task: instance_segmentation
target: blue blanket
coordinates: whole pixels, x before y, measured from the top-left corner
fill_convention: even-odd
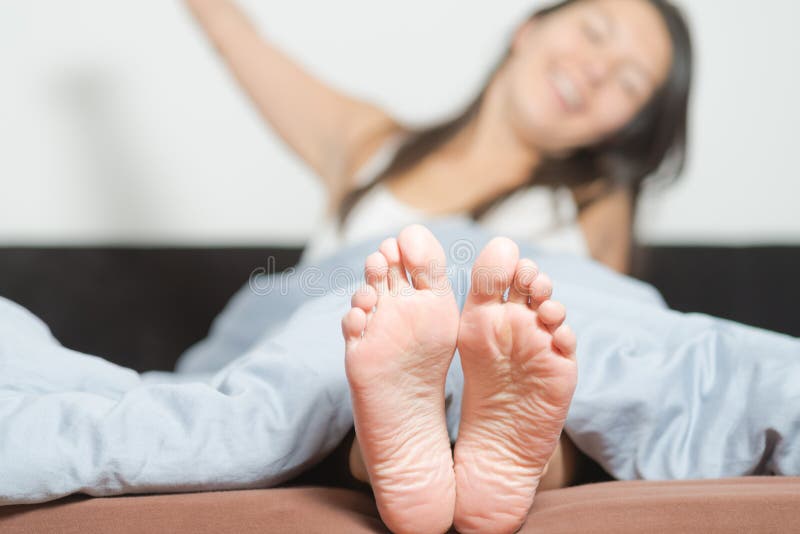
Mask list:
[[[60,346],[43,323],[20,306],[0,297],[0,504],[43,502],[78,492],[101,496],[129,493],[189,491],[268,487],[293,477],[328,455],[353,426],[339,321],[349,307],[349,295],[362,281],[363,260],[381,241],[377,239],[346,249],[317,265],[303,265],[282,274],[270,274],[268,265],[253,275],[216,320],[208,337],[181,356],[175,373],[138,373],[93,356],[78,353]],[[615,273],[594,262],[521,245],[521,254],[533,258],[555,281],[554,297],[568,306],[568,321],[578,335],[579,382],[565,430],[579,448],[619,479],[707,478],[759,474],[800,475],[800,340],[703,315],[671,312],[653,287]],[[467,292],[472,259],[491,236],[464,219],[451,219],[430,226],[448,252],[451,281],[461,305]],[[463,378],[457,356],[449,370],[446,389],[448,431],[457,439]]]

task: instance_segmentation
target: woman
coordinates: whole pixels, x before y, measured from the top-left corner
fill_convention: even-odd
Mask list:
[[[312,77],[264,39],[231,2],[222,0],[189,0],[189,6],[260,111],[285,142],[321,177],[326,189],[332,223],[311,239],[306,256],[320,257],[340,244],[436,215],[468,212],[494,230],[523,239],[540,238],[559,247],[579,253],[589,252],[594,258],[622,272],[628,268],[634,204],[644,179],[659,170],[666,175],[676,175],[683,167],[692,62],[691,40],[683,17],[664,0],[569,0],[538,11],[517,29],[509,49],[474,102],[456,118],[423,130],[409,130],[382,109],[339,93]],[[534,185],[538,193],[577,213],[577,221],[560,222],[533,203],[522,218],[513,216],[521,204],[510,196]],[[392,161],[374,177],[364,164],[388,153]]]
[[[477,225],[441,221],[432,232],[412,224],[394,239],[365,241],[303,270],[263,301],[246,285],[219,318],[201,349],[184,354],[174,375],[140,374],[60,346],[42,323],[21,307],[0,298],[0,504],[42,502],[80,491],[94,495],[262,487],[278,484],[302,472],[331,452],[355,425],[361,444],[353,443],[348,465],[354,475],[372,484],[382,517],[394,531],[444,531],[453,523],[462,532],[514,531],[525,518],[537,488],[569,483],[570,445],[556,449],[564,421],[575,443],[619,479],[699,478],[800,472],[798,395],[798,340],[707,317],[671,312],[652,290],[587,260],[526,247],[548,271],[558,273],[560,298],[570,306],[570,321],[581,333],[582,357],[575,358],[575,338],[564,322],[565,308],[549,299],[553,287],[507,238],[491,240]],[[511,49],[476,102],[458,119],[424,132],[408,132],[381,111],[338,95],[312,79],[262,40],[228,2],[197,0],[191,4],[268,119],[295,150],[326,180],[332,212],[343,224],[329,239],[356,240],[357,234],[441,214],[470,212],[488,226],[493,203],[526,184],[567,187],[578,206],[578,225],[564,235],[584,236],[593,255],[620,270],[626,262],[632,206],[642,180],[670,154],[673,165],[682,161],[690,59],[687,33],[677,13],[661,0],[579,0],[539,12],[517,30]],[[489,242],[474,262],[469,295],[454,294],[439,269],[462,240]],[[391,139],[405,141],[390,164],[367,190],[357,176],[373,178],[362,166]],[[351,299],[334,283],[343,266],[365,265],[368,286]],[[583,380],[572,399],[578,362]],[[448,437],[458,436],[452,455]],[[316,281],[324,291],[309,295]],[[453,297],[464,297],[461,313]]]
[[[381,109],[339,93],[309,75],[262,37],[232,2],[221,0],[189,0],[189,6],[260,111],[286,143],[321,177],[327,190],[329,219],[307,246],[305,259],[319,258],[341,246],[415,222],[446,214],[467,213],[493,231],[572,253],[586,254],[620,272],[628,270],[634,206],[644,180],[658,171],[674,177],[683,167],[686,139],[687,111],[692,73],[692,47],[686,23],[678,10],[664,0],[569,0],[538,10],[516,30],[511,44],[475,100],[458,117],[422,130],[410,130]],[[576,451],[565,437],[541,487],[561,486],[573,479]],[[356,479],[369,481],[357,439],[350,452],[350,467]]]
[[[261,37],[232,3],[222,0],[192,0],[188,3],[260,110],[283,139],[321,176],[328,192],[329,215],[335,222],[313,239],[306,257],[319,257],[345,243],[439,215],[469,213],[492,230],[545,242],[578,253],[587,253],[619,271],[627,266],[634,200],[644,179],[660,168],[667,155],[675,172],[682,165],[691,67],[691,46],[684,21],[675,9],[661,0],[571,0],[537,12],[518,28],[509,49],[474,102],[454,120],[420,131],[411,131],[374,106],[344,96],[314,79]],[[491,521],[500,531],[516,528],[526,515],[544,463],[552,454],[574,386],[574,339],[561,326],[564,310],[554,303],[538,302],[537,317],[545,317],[560,352],[550,360],[568,367],[557,405],[559,415],[546,420],[535,416],[527,430],[548,428],[547,453],[538,451],[532,476],[523,469],[515,495],[506,488],[493,494],[506,502],[486,500],[486,487],[459,493],[471,502],[447,503],[438,499],[425,499],[445,512],[436,522],[412,504],[394,505],[391,484],[381,480],[374,489],[383,518],[395,529],[407,528],[414,516],[433,531],[448,529],[456,509],[456,525],[463,530],[485,531],[477,519],[499,513],[507,522]],[[421,352],[438,345],[434,395],[443,384],[455,346],[459,315],[449,294],[432,302],[410,303],[404,313],[417,322],[427,308],[437,310],[422,326],[437,326]],[[227,404],[254,391],[234,384],[212,400],[200,386],[157,393],[178,398],[186,409],[202,406],[202,400],[217,402],[218,421],[251,415],[249,409],[238,412]],[[485,305],[499,295],[485,293],[483,301],[469,300],[459,321],[473,325],[457,335],[462,362],[479,359],[488,335],[469,340],[469,333],[482,331]],[[444,255],[433,238],[415,227],[400,235],[399,246],[382,247],[382,260],[391,266],[402,248],[404,262],[415,255],[441,263]],[[532,204],[521,221],[513,216],[514,194],[530,186],[577,213],[577,221],[556,221]],[[355,307],[345,324],[349,382],[367,366],[353,362],[375,359],[366,337],[356,344],[360,313]],[[352,445],[349,461],[354,477],[376,484],[376,438]],[[524,276],[509,242],[490,244],[476,264],[503,268],[510,277]],[[572,448],[568,441],[551,459],[549,475],[539,487],[569,483]],[[391,406],[369,419],[364,400],[352,395],[359,438],[388,423]],[[225,476],[213,479],[222,488],[245,479],[228,469],[223,458],[198,462],[196,480],[208,484],[203,468]],[[448,473],[449,441],[440,420],[421,436],[438,435],[432,461]],[[455,457],[475,456],[465,449],[498,444],[497,440],[477,439],[465,429],[456,446]],[[144,390],[137,401],[129,400],[115,415],[130,410],[146,421],[155,413]],[[134,472],[136,482],[158,487],[165,482],[145,477],[132,456],[119,455],[132,465],[117,471]],[[414,491],[414,476],[400,491],[401,499],[427,497],[432,493]],[[292,366],[284,357],[262,382],[270,383]],[[484,457],[456,464],[462,479],[476,479],[467,472]],[[466,377],[491,374],[488,367],[463,364]],[[521,293],[515,309],[524,320],[534,317]],[[373,317],[366,333],[394,329],[394,323],[382,325]],[[137,378],[128,374],[119,390],[138,387]],[[444,499],[454,499],[452,480],[444,482]],[[373,168],[382,156],[391,157],[389,165],[375,173]],[[443,320],[451,327],[445,342],[438,338]],[[487,417],[462,427],[481,428]],[[475,410],[465,409],[462,423],[469,421]],[[105,483],[94,480],[86,485],[94,490]],[[377,306],[391,310],[391,299]],[[367,295],[361,307],[373,308]],[[192,446],[212,440],[207,435]],[[164,461],[172,472],[176,463]],[[168,432],[161,425],[153,433]],[[523,395],[514,406],[529,400]]]

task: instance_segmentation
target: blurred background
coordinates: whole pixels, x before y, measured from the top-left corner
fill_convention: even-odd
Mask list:
[[[205,335],[214,316],[254,269],[265,266],[272,256],[278,269],[292,265],[322,215],[323,192],[314,175],[284,147],[257,114],[180,1],[174,0],[0,0],[0,295],[18,302],[42,318],[65,346],[107,357],[134,369],[169,369],[181,351]],[[633,275],[655,285],[674,309],[707,313],[799,336],[796,307],[800,297],[800,218],[797,207],[800,196],[800,101],[799,35],[800,3],[795,0],[676,0],[690,16],[697,55],[688,170],[670,189],[645,192],[638,214]],[[408,124],[426,123],[457,112],[471,99],[506,46],[512,29],[540,3],[536,0],[456,0],[385,2],[362,0],[240,1],[266,35],[326,82],[383,106]]]
[[[258,116],[179,1],[2,0],[0,8],[0,244],[301,245],[317,223],[322,207],[322,192],[314,176],[286,150]],[[698,53],[688,173],[673,188],[645,195],[639,214],[636,234],[644,244],[796,244],[800,242],[798,149],[800,116],[800,37],[797,32],[800,4],[794,0],[686,0],[677,2],[689,14]],[[241,1],[267,35],[314,72],[337,87],[378,103],[409,123],[423,123],[458,111],[474,94],[506,44],[510,31],[538,2],[529,0],[482,1],[448,0],[387,3],[358,0]]]

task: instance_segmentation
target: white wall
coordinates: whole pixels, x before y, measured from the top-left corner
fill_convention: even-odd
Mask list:
[[[279,142],[254,112],[179,2],[102,0],[3,0],[0,4],[0,244],[79,243],[228,244],[299,243],[313,230],[323,197],[314,177]],[[692,156],[689,171],[679,185],[642,203],[639,237],[648,242],[800,243],[800,219],[794,212],[800,193],[800,173],[794,159],[800,150],[796,125],[800,124],[800,37],[795,26],[800,17],[800,4],[794,0],[745,1],[694,0],[683,2],[692,18],[699,54],[699,76],[694,107]],[[260,2],[245,3],[269,36],[323,78],[341,88],[384,105],[404,121],[431,121],[459,109],[473,94],[504,45],[511,27],[536,3],[529,0],[506,0],[500,4],[474,0],[407,1],[390,3],[363,0]]]

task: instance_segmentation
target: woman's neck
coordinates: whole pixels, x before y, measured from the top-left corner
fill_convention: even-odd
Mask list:
[[[507,88],[504,73],[501,69],[489,84],[478,112],[457,134],[442,147],[439,154],[444,162],[458,170],[454,175],[459,176],[462,183],[486,184],[488,177],[496,185],[502,185],[504,189],[511,189],[527,182],[531,174],[541,160],[541,152],[530,146],[513,127],[514,122],[508,115],[506,92]]]
[[[408,204],[431,214],[437,214],[472,210],[507,192],[527,183],[533,171],[541,160],[540,152],[531,147],[512,127],[505,104],[506,83],[501,71],[490,83],[478,112],[456,135],[431,154],[411,173],[394,177],[389,183],[389,188],[396,197]]]

